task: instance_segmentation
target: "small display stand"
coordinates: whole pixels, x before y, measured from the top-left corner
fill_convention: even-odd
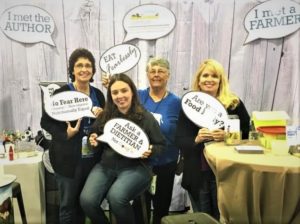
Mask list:
[[[9,175],[1,174],[0,172],[0,224],[14,224],[14,212],[13,208],[12,191],[12,183],[16,180],[16,176],[14,175]]]

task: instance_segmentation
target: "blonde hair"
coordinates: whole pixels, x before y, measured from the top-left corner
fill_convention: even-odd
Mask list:
[[[218,75],[219,79],[220,79],[219,88],[217,92],[217,96],[216,98],[223,104],[226,109],[228,108],[235,109],[237,105],[238,105],[240,101],[238,97],[232,92],[231,91],[229,87],[229,83],[223,67],[219,62],[213,59],[205,59],[200,65],[194,76],[194,80],[191,88],[195,91],[201,91],[200,87],[199,86],[199,81],[200,77],[205,69],[208,68],[213,72]]]
[[[170,70],[169,61],[166,59],[159,57],[150,57],[147,63],[146,70],[147,73],[149,69],[149,68],[154,66],[158,66],[168,69],[166,70]]]

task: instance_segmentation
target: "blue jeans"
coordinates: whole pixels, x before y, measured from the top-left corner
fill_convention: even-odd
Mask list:
[[[198,197],[196,200],[189,192],[189,195],[192,206],[194,212],[203,212],[209,214],[215,218],[215,219],[219,220],[219,216],[220,216],[217,203],[217,191],[216,182],[214,176],[210,177],[204,181],[201,188],[199,189],[198,193]]]
[[[134,224],[135,222],[134,213],[130,201],[134,199],[146,190],[150,186],[151,180],[151,176],[149,170],[145,166],[141,165],[133,167],[120,169],[121,168],[112,168],[104,167],[98,162],[92,170],[81,193],[80,198],[81,207],[82,207],[85,213],[91,220],[93,224],[100,224],[109,223],[103,211],[100,206],[105,197],[108,201],[111,211],[116,217],[118,223],[127,224]]]
[[[73,217],[75,213],[76,196],[75,188],[76,190],[76,182],[74,178],[71,178],[60,175],[56,173],[55,175],[60,199],[59,218],[59,220],[60,224],[72,224],[73,222]]]

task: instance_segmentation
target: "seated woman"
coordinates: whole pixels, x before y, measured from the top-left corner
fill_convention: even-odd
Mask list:
[[[89,140],[91,145],[102,150],[102,157],[100,162],[95,165],[90,174],[87,180],[80,197],[81,205],[87,216],[91,219],[92,223],[108,223],[106,216],[100,206],[105,197],[108,201],[111,209],[116,218],[118,223],[127,224],[135,224],[134,213],[130,201],[134,199],[146,190],[150,185],[152,176],[152,172],[148,162],[149,157],[160,153],[165,147],[165,139],[160,130],[159,125],[151,113],[146,111],[139,102],[136,88],[132,80],[126,74],[116,74],[111,77],[108,88],[107,95],[107,103],[103,111],[99,116],[93,126]],[[98,142],[96,138],[103,133],[104,126],[107,121],[114,118],[125,118],[135,123],[142,128],[149,138],[150,148],[145,151],[140,159],[132,159],[124,157],[116,152],[107,144],[102,142]]]

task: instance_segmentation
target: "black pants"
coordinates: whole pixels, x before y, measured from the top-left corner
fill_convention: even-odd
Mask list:
[[[175,161],[164,165],[158,166],[153,167],[153,171],[156,176],[157,174],[156,187],[156,191],[154,195],[151,195],[147,190],[146,195],[146,202],[148,217],[150,221],[151,203],[152,200],[153,204],[153,224],[160,224],[161,217],[168,215],[170,204],[171,204],[173,188],[175,172],[176,168],[177,161]],[[134,212],[135,210],[136,223],[143,224],[142,212],[140,202],[140,200],[136,200],[133,204]]]

